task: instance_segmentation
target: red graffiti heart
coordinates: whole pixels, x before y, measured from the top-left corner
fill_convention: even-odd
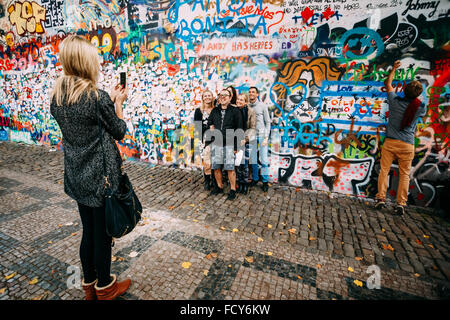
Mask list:
[[[267,29],[268,33],[270,33],[270,28],[273,26],[278,24],[283,21],[284,16],[284,12],[282,11],[278,11],[274,14],[277,15],[279,13],[283,14],[282,15],[280,20],[275,23],[274,23],[270,25],[269,25]]]
[[[314,15],[314,11],[312,10],[308,7],[306,9],[301,12],[301,15],[305,24],[306,24],[309,19]]]
[[[335,13],[335,11],[332,11],[330,7],[329,7],[323,12],[322,13],[323,17],[327,20],[332,17]]]

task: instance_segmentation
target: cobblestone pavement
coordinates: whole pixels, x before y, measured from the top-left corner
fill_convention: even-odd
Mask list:
[[[201,173],[190,171],[126,161],[125,168],[144,206],[144,218],[132,233],[116,241],[113,251],[112,272],[118,274],[120,279],[131,277],[133,281],[129,291],[122,299],[425,299],[449,298],[449,224],[423,209],[410,207],[407,216],[397,218],[388,211],[374,211],[372,202],[362,199],[275,185],[266,194],[256,187],[246,196],[239,195],[235,201],[226,201],[226,195],[210,196],[203,190]],[[81,224],[75,203],[63,191],[63,153],[46,147],[0,142],[0,299],[82,299],[82,290],[67,287],[69,265],[80,267],[78,251],[81,237]],[[381,272],[380,289],[368,289],[371,265],[379,266]]]

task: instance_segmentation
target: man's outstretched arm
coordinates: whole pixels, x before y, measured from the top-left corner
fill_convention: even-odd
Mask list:
[[[397,61],[395,61],[391,70],[388,76],[384,83],[386,87],[386,91],[389,92],[393,92],[394,90],[393,86],[392,88],[392,83],[395,73],[396,69],[398,69],[399,68],[401,63],[400,62],[398,59]]]

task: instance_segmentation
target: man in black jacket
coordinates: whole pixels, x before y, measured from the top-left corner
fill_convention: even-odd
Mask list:
[[[216,179],[217,185],[211,193],[211,195],[223,193],[222,174],[222,165],[227,172],[230,183],[231,190],[227,199],[232,200],[235,198],[236,190],[235,155],[240,144],[236,142],[244,139],[243,122],[241,112],[234,106],[230,104],[231,100],[231,94],[226,90],[222,90],[219,96],[219,104],[212,111],[208,120],[208,125],[211,130],[215,130],[222,139],[215,139],[212,144],[212,167]]]

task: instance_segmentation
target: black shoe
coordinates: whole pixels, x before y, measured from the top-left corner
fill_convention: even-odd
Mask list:
[[[234,190],[230,190],[230,192],[227,198],[227,200],[234,200],[236,197],[236,191]]]
[[[215,195],[223,193],[223,189],[218,187],[219,186],[215,186],[213,190],[211,191],[210,195]]]
[[[207,190],[211,190],[211,176],[209,175],[204,175],[204,190],[209,191]]]
[[[406,213],[405,208],[405,206],[397,205],[395,209],[395,214],[399,216],[401,216]]]
[[[267,192],[268,190],[268,182],[263,182],[263,184],[262,188],[263,192]]]
[[[249,187],[253,187],[257,185],[258,183],[258,181],[252,180],[252,181],[249,185]]]
[[[380,210],[384,208],[386,208],[386,204],[384,200],[380,200],[378,199],[376,200],[375,209]]]
[[[248,184],[245,184],[243,187],[242,193],[245,195],[249,194],[248,193]]]

